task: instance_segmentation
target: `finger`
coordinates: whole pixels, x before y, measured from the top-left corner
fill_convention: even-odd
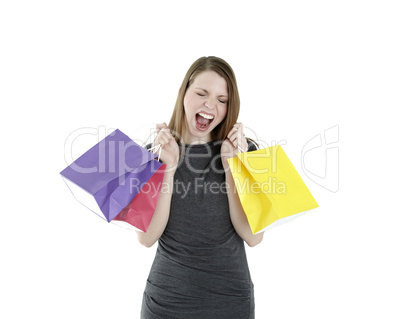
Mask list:
[[[246,139],[244,137],[240,137],[236,136],[232,139],[232,143],[236,149],[237,148],[240,146],[241,149],[245,151],[247,150],[248,146]]]
[[[236,128],[242,132],[243,132],[243,129],[244,127],[242,123],[237,123],[233,126]]]
[[[232,143],[235,148],[236,148],[236,150],[239,145],[239,141],[238,143],[239,139],[236,137],[234,138]]]
[[[243,140],[243,134],[240,128],[237,133],[237,139],[239,144],[242,144]]]
[[[240,141],[239,144],[240,142],[240,146],[244,152],[247,152],[248,150],[248,143],[245,137],[243,137],[238,141]]]
[[[161,132],[161,136],[163,136],[169,140],[170,140],[174,137],[171,134],[169,129],[162,129]]]
[[[232,136],[228,138],[231,143],[234,144],[235,140],[237,140],[237,136],[235,134],[233,135]]]
[[[247,140],[243,131],[243,124],[241,123],[237,123],[236,125],[238,129],[237,131],[237,135],[238,143],[242,149],[247,148],[248,148],[248,145]]]
[[[240,132],[241,135],[243,135],[243,124],[241,123],[236,123],[233,127],[231,131],[229,132],[228,137],[229,137],[233,134],[238,133],[236,132]]]
[[[163,146],[169,143],[169,140],[167,136],[160,134],[162,135],[159,135],[157,139],[156,138],[155,143],[156,145],[161,144],[161,146]]]
[[[161,129],[162,134],[165,136],[170,140],[174,139],[173,138],[172,133],[171,135],[170,129],[166,128],[162,128],[164,129]]]
[[[232,149],[233,152],[237,151],[237,138],[235,137],[233,137],[232,140],[229,140],[229,144],[231,149]]]
[[[234,150],[232,143],[227,139],[226,139],[224,144],[222,146],[221,153],[225,156],[231,156],[233,152],[233,148]]]
[[[165,124],[166,123],[162,123],[160,124],[156,124],[156,128],[164,128]]]
[[[242,137],[243,137],[241,132],[238,130],[235,131],[230,135],[229,140],[233,142],[232,143],[235,141],[241,141]]]
[[[163,136],[161,140],[162,141],[161,146],[163,147],[169,144],[169,139],[164,136]]]
[[[163,124],[156,124],[156,133],[158,134],[162,128],[164,128]]]
[[[239,128],[239,127],[243,128],[243,123],[237,123],[234,125],[232,126],[235,127]]]
[[[238,123],[234,126],[236,126],[241,135],[243,135],[243,124],[242,123]]]
[[[234,127],[229,133],[227,136],[227,138],[230,138],[234,133],[235,135],[238,129]]]

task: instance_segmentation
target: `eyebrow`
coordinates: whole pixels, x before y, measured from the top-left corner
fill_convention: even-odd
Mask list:
[[[194,89],[200,89],[206,92],[207,94],[208,92],[208,91],[202,88],[197,87]],[[220,94],[222,95],[218,95],[218,97],[229,97],[226,95]]]

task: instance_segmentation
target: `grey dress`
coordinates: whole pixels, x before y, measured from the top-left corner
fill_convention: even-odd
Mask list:
[[[244,243],[233,227],[229,214],[228,199],[225,186],[225,174],[221,163],[220,150],[221,142],[213,141],[205,144],[195,145],[186,145],[185,154],[180,161],[174,177],[174,185],[169,220],[165,230],[159,240],[155,258],[147,281],[142,301],[141,318],[146,319],[166,318],[207,319],[217,318],[221,319],[230,318],[254,318],[254,290],[248,267]],[[250,143],[249,150],[255,150],[254,145]]]

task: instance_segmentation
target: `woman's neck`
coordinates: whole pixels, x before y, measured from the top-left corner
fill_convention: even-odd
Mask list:
[[[204,144],[209,142],[212,141],[212,134],[210,133],[202,137],[197,137],[191,134],[189,128],[188,124],[186,122],[186,129],[184,139],[184,143],[188,145],[195,144]]]
[[[187,132],[186,131],[186,135],[184,139],[186,145],[187,143],[188,145],[195,144],[204,144],[209,142],[212,141],[211,134],[209,134],[203,137],[196,137],[192,136]]]

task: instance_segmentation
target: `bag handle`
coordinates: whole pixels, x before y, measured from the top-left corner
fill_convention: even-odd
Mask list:
[[[251,139],[247,139],[247,141],[251,141],[255,146],[258,151],[259,148],[255,142]],[[238,149],[239,153],[243,153],[247,151],[244,151],[238,144]]]
[[[245,152],[238,144],[238,152],[241,153]]]
[[[150,151],[156,154],[157,151],[159,151],[158,157],[158,161],[160,161],[160,157],[162,149],[161,143],[157,145],[153,146],[148,149],[148,151]],[[143,145],[145,146],[152,136],[153,135],[155,134],[155,138],[157,134],[156,131],[156,130],[152,132],[151,133],[144,142]]]
[[[158,157],[158,161],[159,161],[162,149],[162,148],[161,144],[157,144],[159,145],[153,146],[150,148],[148,150],[154,153],[158,151],[159,151]]]

